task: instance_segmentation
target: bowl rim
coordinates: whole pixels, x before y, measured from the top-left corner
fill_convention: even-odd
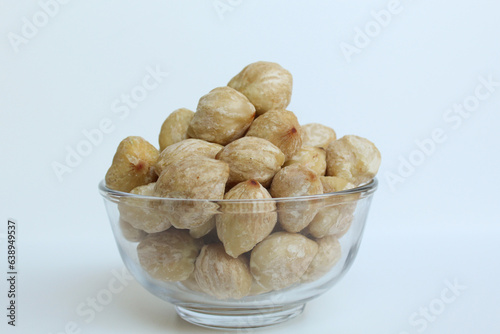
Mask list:
[[[147,200],[162,201],[162,200],[169,201],[197,202],[232,203],[251,203],[260,202],[264,203],[269,202],[292,202],[303,201],[320,200],[328,198],[332,198],[355,194],[359,194],[361,195],[358,199],[364,198],[374,193],[378,187],[378,179],[375,177],[366,183],[354,188],[341,191],[322,194],[292,197],[269,198],[255,199],[197,199],[173,198],[149,196],[133,194],[111,189],[107,187],[104,179],[99,182],[98,187],[100,194],[105,198],[118,200],[121,198],[134,198]]]

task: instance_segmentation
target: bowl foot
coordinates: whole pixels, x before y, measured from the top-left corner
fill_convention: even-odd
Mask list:
[[[232,330],[237,330],[241,333],[247,333],[246,329],[270,326],[278,324],[293,318],[301,314],[304,310],[305,304],[295,304],[295,305],[275,307],[273,308],[249,308],[235,309],[213,308],[206,308],[186,307],[176,306],[176,310],[179,316],[186,321],[199,326],[215,329]]]

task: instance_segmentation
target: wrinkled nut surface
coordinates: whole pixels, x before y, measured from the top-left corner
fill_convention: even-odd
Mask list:
[[[170,222],[165,214],[158,209],[159,203],[153,200],[130,197],[123,197],[118,205],[118,209],[120,213],[120,218],[127,222],[135,228],[142,230],[148,233],[155,233],[164,231],[171,227]],[[156,183],[154,182],[147,185],[140,186],[133,189],[130,193],[145,196],[156,196],[154,191]]]
[[[195,261],[201,247],[201,243],[192,238],[187,231],[171,229],[164,232],[155,234],[151,234],[144,238],[139,244],[137,248],[139,261],[144,270],[146,270],[150,276],[156,279],[169,282],[186,280],[193,273]]]
[[[262,287],[258,282],[254,279],[252,283],[251,290],[250,288],[249,296],[253,296],[258,295],[272,291],[272,289]]]
[[[299,281],[311,263],[318,251],[318,244],[315,242],[300,234],[284,232],[277,232],[269,236],[256,246],[252,251],[250,259],[250,266],[251,272],[256,281],[265,289],[269,289],[278,290],[289,286]]]
[[[215,220],[215,216],[210,219],[204,223],[197,227],[192,228],[189,230],[189,234],[194,238],[196,239],[201,238],[207,235],[208,234],[214,229],[216,224]]]
[[[381,154],[374,144],[370,141],[361,137],[353,135],[347,135],[339,139],[330,143],[327,148],[327,175],[340,177],[356,185],[369,181],[377,174],[381,161]]]
[[[247,136],[257,137],[265,139],[269,141],[275,145],[284,153],[286,158],[289,159],[302,147],[302,131],[297,119],[293,112],[285,110],[271,110],[256,118],[250,127],[246,135]]]
[[[244,257],[234,258],[226,254],[222,245],[218,244],[204,245],[200,254],[196,260],[196,264],[194,273],[196,281],[202,291],[219,299],[239,299],[248,295],[252,285],[252,276],[250,273],[247,261]]]
[[[221,149],[223,149],[223,146],[218,144],[208,142],[203,140],[195,139],[186,139],[169,146],[160,153],[158,160],[155,165],[155,170],[158,176],[162,173],[167,166],[171,164],[190,157],[198,156],[202,156],[210,158],[214,158]]]
[[[308,146],[303,146],[293,157],[289,159],[285,162],[284,167],[297,163],[302,164],[309,168],[315,172],[319,175],[325,175],[326,171],[326,152],[323,148]]]
[[[270,142],[264,139],[256,137],[243,137],[227,145],[217,154],[216,158],[227,163],[230,168],[230,173],[228,183],[228,187],[232,187],[238,183],[248,180],[253,179],[260,183],[265,187],[269,186],[274,176],[281,168],[285,160],[285,156],[280,149]]]
[[[280,170],[275,176],[271,185],[270,192],[273,198],[290,197],[305,196],[312,195],[323,194],[323,188],[319,176],[312,170],[301,164],[293,164]],[[305,228],[311,221],[319,210],[308,201],[298,202],[283,202],[278,204],[279,218],[279,222],[284,229],[289,232],[298,232]]]
[[[327,126],[317,123],[310,123],[308,124],[302,125],[303,137],[303,145],[316,147],[327,148],[330,142],[336,140],[336,135],[335,131],[331,128]]]
[[[259,115],[273,109],[285,109],[291,101],[291,97],[293,84],[293,79],[291,73],[276,63],[270,62],[260,61],[248,65],[238,74],[229,81],[228,86],[233,88],[244,94],[255,107]]]
[[[255,180],[250,180],[238,184],[225,194],[224,199],[230,200],[251,199],[270,199],[270,201],[256,202],[223,203],[221,207],[222,214],[216,215],[216,226],[219,239],[223,242],[226,253],[232,257],[236,258],[242,254],[253,249],[255,245],[261,241],[271,233],[277,221],[276,206],[267,190]]]
[[[158,150],[151,144],[141,137],[134,136],[130,136],[121,141],[113,158],[112,164],[105,175],[106,186],[111,189],[125,192],[129,192],[136,187],[156,181],[157,176],[154,170],[154,166],[158,158],[159,154]]]
[[[346,180],[339,177],[331,176],[321,176],[320,179],[322,183],[324,194],[329,193],[341,191],[354,188],[355,187],[353,184]]]
[[[167,147],[188,138],[187,131],[189,125],[194,115],[194,112],[188,109],[184,108],[180,108],[172,112],[166,119],[162,125],[159,136],[159,140],[160,152],[161,152]]]
[[[124,238],[129,241],[132,242],[138,242],[142,240],[147,234],[147,233],[142,230],[134,228],[134,227],[127,222],[121,219],[120,218],[119,225],[120,229]]]
[[[196,156],[178,161],[167,166],[156,183],[155,190],[155,195],[160,197],[186,199],[202,199],[219,200],[223,199],[225,188],[229,175],[229,167],[225,162],[201,156]],[[207,201],[181,201],[167,201],[163,203],[162,207],[173,226],[180,229],[191,229],[196,228],[209,220],[217,210],[217,204]]]
[[[322,277],[336,265],[340,259],[342,254],[341,250],[341,246],[338,240],[335,236],[328,236],[321,239],[317,239],[316,241],[319,247],[316,255],[309,266],[307,270],[300,280],[303,282],[309,282],[314,281]]]
[[[196,138],[223,145],[225,145],[243,136],[255,117],[255,108],[243,94],[229,87],[219,87],[214,89],[207,94],[200,98],[196,112],[188,128],[188,135],[193,138]]]

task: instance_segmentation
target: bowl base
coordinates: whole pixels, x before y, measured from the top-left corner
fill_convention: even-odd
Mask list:
[[[176,311],[181,318],[190,323],[200,326],[214,329],[233,330],[237,330],[242,333],[246,333],[245,329],[264,327],[279,324],[295,317],[301,314],[304,310],[305,304],[293,304],[295,305],[269,308],[249,308],[235,309],[213,308],[206,308],[186,307],[176,306]]]

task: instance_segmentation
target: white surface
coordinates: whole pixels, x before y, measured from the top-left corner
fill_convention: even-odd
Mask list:
[[[429,333],[499,333],[500,322],[493,317],[498,314],[498,222],[499,153],[500,87],[496,87],[461,124],[445,120],[448,109],[474,95],[482,77],[500,81],[499,2],[494,0],[439,2],[402,0],[399,13],[348,63],[340,48],[341,43],[353,43],[356,27],[363,28],[373,20],[369,13],[387,8],[390,1],[231,1],[234,8],[220,18],[211,1],[150,1],[146,3],[117,1],[68,1],[17,53],[9,42],[9,33],[21,34],[24,16],[30,19],[41,10],[36,1],[0,0],[0,30],[0,125],[2,186],[0,190],[2,222],[0,233],[5,233],[6,218],[13,217],[20,223],[20,291],[18,329],[7,328],[3,314],[0,328],[15,332],[59,333],[70,320],[82,324],[83,333],[133,332],[146,328],[151,332],[204,332],[175,318],[172,307],[150,296],[132,282],[91,323],[83,325],[74,308],[106,286],[112,277],[111,270],[122,268],[96,184],[104,176],[119,141],[129,135],[141,135],[155,144],[162,120],[177,107],[195,108],[199,97],[215,87],[223,85],[246,64],[258,60],[278,61],[294,75],[294,92],[289,109],[297,113],[301,123],[317,121],[333,126],[339,135],[355,133],[373,140],[383,153],[383,163],[379,174],[380,188],[376,194],[361,251],[352,270],[336,288],[309,305],[304,316],[265,333],[300,333],[305,329],[322,333],[416,333],[407,318],[439,296],[447,281],[456,279],[468,287],[424,332]],[[59,182],[51,166],[54,162],[65,163],[67,145],[73,149],[85,138],[81,131],[97,128],[103,119],[109,119],[114,128]],[[434,130],[441,129],[447,138],[392,190],[385,176],[398,172],[400,156],[407,159],[419,148],[414,142],[430,138]],[[125,118],[114,112],[113,103],[141,85],[149,67],[170,73]],[[5,243],[2,239],[0,265],[5,268]]]

